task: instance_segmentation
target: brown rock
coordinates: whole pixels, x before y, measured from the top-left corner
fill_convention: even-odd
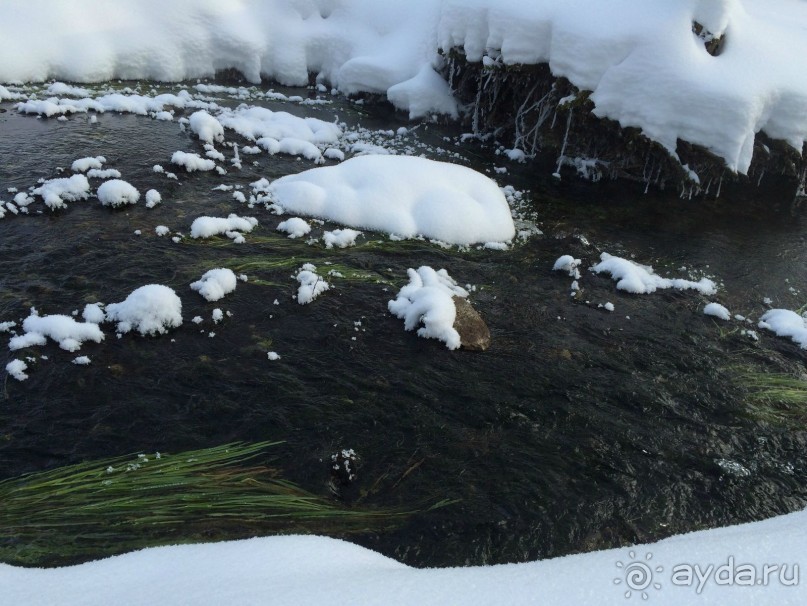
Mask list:
[[[484,351],[489,347],[491,339],[490,332],[486,324],[479,314],[465,298],[454,295],[453,299],[456,310],[456,315],[453,327],[460,335],[461,343],[461,347],[474,351]]]

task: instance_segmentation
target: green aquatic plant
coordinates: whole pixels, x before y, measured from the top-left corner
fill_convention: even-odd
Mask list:
[[[787,374],[745,370],[738,373],[737,377],[739,381],[747,390],[746,404],[749,414],[754,418],[775,424],[803,426],[807,418],[807,380]]]
[[[175,454],[131,455],[81,463],[0,481],[0,561],[20,565],[50,565],[76,562],[151,546],[260,535],[315,532],[337,534],[370,530],[377,531],[394,525],[413,512],[350,508],[330,498],[312,494],[281,478],[277,469],[265,465],[267,450],[280,444],[276,442],[230,444]]]

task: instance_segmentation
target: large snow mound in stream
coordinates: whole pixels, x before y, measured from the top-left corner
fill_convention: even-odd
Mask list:
[[[506,199],[495,182],[480,173],[462,166],[410,156],[367,155],[355,157],[334,166],[319,167],[278,179],[270,184],[263,180],[252,184],[256,191],[266,191],[278,205],[288,212],[331,220],[348,226],[382,231],[405,237],[423,236],[455,244],[512,240],[516,232]]]
[[[0,82],[41,81],[56,78],[89,83],[117,78],[149,78],[176,81],[211,75],[224,68],[236,68],[256,84],[264,76],[289,85],[307,85],[310,72],[347,93],[362,91],[386,94],[392,103],[418,117],[437,111],[454,115],[457,106],[444,79],[434,70],[443,62],[437,51],[461,48],[470,60],[515,64],[547,62],[554,75],[567,77],[577,87],[591,91],[596,114],[636,127],[674,152],[678,138],[703,145],[724,159],[729,167],[744,173],[750,165],[755,135],[760,130],[801,150],[807,134],[807,3],[795,0],[531,0],[411,0],[402,4],[372,0],[228,0],[119,0],[115,2],[30,0],[5,0],[0,8]],[[716,35],[726,34],[722,54],[712,57],[691,29],[694,20]],[[61,113],[65,109],[42,100],[33,102]],[[14,93],[2,88],[0,98],[13,98]]]

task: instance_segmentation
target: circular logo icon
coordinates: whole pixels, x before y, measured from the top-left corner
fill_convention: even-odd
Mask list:
[[[654,581],[654,573],[658,573],[663,572],[663,566],[658,566],[653,568],[649,562],[652,558],[652,553],[647,553],[643,560],[637,557],[634,551],[629,552],[630,561],[624,563],[621,561],[616,562],[616,566],[623,571],[622,576],[614,579],[614,584],[618,585],[625,584],[627,588],[624,595],[627,600],[635,594],[640,595],[642,599],[647,600],[649,596],[646,590],[652,587],[657,590],[661,590],[661,583]]]

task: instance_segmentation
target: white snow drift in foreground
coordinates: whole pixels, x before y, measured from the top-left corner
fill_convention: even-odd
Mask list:
[[[703,313],[709,316],[713,316],[723,320],[729,321],[731,317],[730,311],[724,306],[718,303],[713,302],[708,304],[704,308]]]
[[[641,129],[644,134],[665,146],[674,155],[678,138],[698,144],[725,159],[730,170],[748,171],[756,133],[762,131],[800,151],[807,136],[807,38],[803,34],[807,18],[807,4],[794,0],[614,0],[608,3],[591,0],[414,0],[398,3],[358,0],[331,1],[239,0],[218,3],[187,0],[123,0],[99,3],[89,0],[55,3],[48,0],[5,0],[0,13],[0,82],[47,80],[53,78],[87,82],[142,78],[173,82],[211,75],[228,66],[239,70],[253,83],[266,76],[286,85],[308,85],[309,73],[346,93],[367,92],[386,94],[390,101],[416,118],[436,111],[452,114],[457,110],[446,82],[435,70],[443,61],[437,52],[460,48],[470,61],[499,65],[547,63],[555,76],[564,76],[580,89],[590,90],[595,114]],[[691,29],[696,20],[713,34],[727,36],[720,56],[710,56]],[[37,113],[65,111],[47,100],[38,100]],[[77,91],[58,88],[47,94],[72,94]],[[3,87],[0,99],[16,95]],[[69,99],[81,111],[83,99]]]
[[[201,279],[190,284],[190,288],[196,291],[208,301],[212,302],[219,300],[236,289],[237,281],[236,276],[232,270],[225,268],[218,268],[207,271],[201,278]]]
[[[639,294],[653,293],[658,289],[666,289],[673,288],[681,290],[688,289],[694,289],[705,295],[714,295],[717,291],[715,283],[706,277],[697,282],[681,279],[666,279],[654,274],[652,267],[638,264],[632,261],[602,252],[600,263],[591,267],[591,271],[598,273],[609,273],[617,283],[616,288],[632,293]]]
[[[302,305],[310,303],[320,294],[330,289],[330,284],[316,273],[317,269],[313,264],[305,263],[295,276],[295,278],[299,283],[297,298],[297,302]]]
[[[223,234],[232,239],[237,243],[243,243],[244,239],[242,233],[249,233],[258,223],[257,219],[253,217],[240,217],[234,214],[230,214],[227,218],[212,217],[206,216],[200,217],[194,220],[191,226],[191,237],[196,238],[207,238],[216,235]]]
[[[390,312],[397,317],[404,320],[404,327],[408,332],[422,325],[417,332],[418,336],[425,338],[434,338],[444,342],[449,350],[460,348],[460,336],[453,327],[456,316],[456,309],[452,296],[468,297],[468,291],[458,286],[445,269],[436,270],[426,265],[416,269],[408,268],[409,284],[401,288],[395,300],[389,301],[388,306]]]
[[[266,191],[275,203],[288,212],[327,219],[353,227],[383,231],[405,237],[423,236],[454,244],[468,244],[493,241],[509,241],[515,236],[515,229],[507,201],[496,183],[480,173],[462,166],[410,156],[367,155],[352,158],[338,165],[314,168],[298,174],[285,176],[269,184],[264,180],[252,184],[256,191]]]
[[[120,333],[126,333],[136,329],[142,335],[153,335],[166,333],[168,329],[177,327],[182,324],[182,306],[181,301],[172,288],[163,285],[152,284],[136,288],[123,302],[106,305],[106,316],[108,321],[118,322],[117,329]]]
[[[784,337],[788,337],[802,348],[807,350],[807,320],[796,312],[785,309],[770,309],[762,316],[758,325],[761,328],[769,330],[779,336]]]
[[[138,190],[128,182],[118,179],[112,179],[103,183],[98,187],[97,194],[98,198],[102,205],[107,206],[116,207],[130,204],[134,204],[140,199],[140,194]]]
[[[44,316],[39,316],[34,313],[24,320],[22,326],[25,334],[14,337],[9,341],[9,349],[14,350],[35,345],[44,345],[48,337],[59,343],[61,348],[71,352],[77,351],[85,341],[93,341],[99,344],[105,336],[97,324],[88,322],[80,323],[69,316],[57,314]]]
[[[529,563],[449,568],[416,569],[346,541],[314,536],[278,536],[220,543],[153,548],[71,567],[48,569],[29,569],[0,564],[0,584],[3,588],[2,600],[9,605],[58,604],[150,606],[169,603],[173,606],[219,606],[231,604],[260,604],[380,606],[492,606],[621,606],[638,603],[666,606],[730,605],[735,606],[800,606],[807,603],[807,585],[804,581],[804,546],[807,542],[807,512],[802,511],[758,522],[676,536],[651,544],[580,554]]]

